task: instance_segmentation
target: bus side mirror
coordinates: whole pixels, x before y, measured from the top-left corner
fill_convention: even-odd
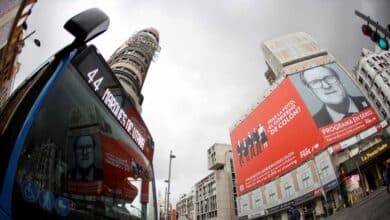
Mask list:
[[[104,12],[97,8],[91,8],[80,13],[76,15],[69,20],[65,23],[64,28],[74,36],[76,37],[75,42],[82,43],[86,43],[99,35],[107,30],[109,26],[109,18]]]

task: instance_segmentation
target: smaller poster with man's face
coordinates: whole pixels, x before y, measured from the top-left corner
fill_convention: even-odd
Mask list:
[[[367,100],[356,86],[348,75],[340,66],[335,63],[328,64],[311,68],[290,76],[290,78],[306,105],[312,116],[312,117],[324,138],[326,144],[330,144],[348,137],[374,124],[379,122],[379,119],[369,104]]]
[[[97,194],[101,193],[102,189],[103,179],[101,159],[101,147],[99,139],[98,134],[90,133],[82,133],[70,136],[69,135],[68,148],[69,151],[67,156],[68,160],[68,164],[67,187],[68,191],[71,192],[86,194]]]

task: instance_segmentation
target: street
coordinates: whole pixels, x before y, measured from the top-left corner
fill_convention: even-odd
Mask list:
[[[331,220],[346,220],[353,219],[366,220],[371,219],[369,220],[380,219],[390,219],[390,194],[387,193],[385,187],[382,187],[377,190],[373,192],[360,203],[352,207],[344,209],[326,219]]]

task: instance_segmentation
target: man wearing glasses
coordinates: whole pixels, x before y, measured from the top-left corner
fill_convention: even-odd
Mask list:
[[[95,166],[95,151],[96,143],[94,137],[91,135],[81,135],[83,136],[78,136],[74,139],[73,146],[75,162],[75,167],[69,174],[68,178],[74,181],[94,181],[102,179],[102,171]]]
[[[324,104],[321,108],[313,117],[318,127],[322,127],[331,123],[339,121],[352,115],[369,106],[366,100],[363,96],[353,96],[349,95],[340,80],[335,70],[327,66],[320,66],[302,72],[300,76],[303,84],[307,86],[317,99]]]

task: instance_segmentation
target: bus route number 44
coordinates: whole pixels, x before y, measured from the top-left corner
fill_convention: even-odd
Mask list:
[[[100,86],[104,79],[104,77],[98,77],[96,76],[99,70],[96,67],[96,69],[91,71],[87,74],[88,78],[88,83],[93,85],[95,92],[99,90],[100,88]],[[95,79],[96,78],[98,79]]]

